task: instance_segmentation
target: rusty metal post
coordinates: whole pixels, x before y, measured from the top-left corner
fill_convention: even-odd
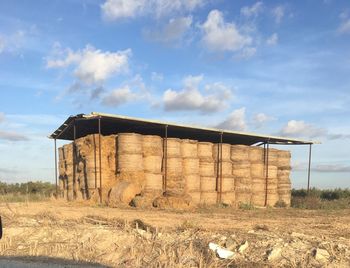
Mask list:
[[[56,194],[56,198],[58,198],[58,177],[57,162],[57,143],[56,139],[54,139],[54,143],[55,157],[54,156],[55,162],[55,178]]]
[[[96,139],[95,134],[93,134],[93,138],[94,154],[94,176],[95,180],[94,181],[94,186],[96,192],[97,186],[97,162],[96,147]]]
[[[221,204],[222,200],[222,176],[223,170],[222,172],[223,152],[222,148],[223,138],[223,132],[221,132],[220,135],[220,190],[219,201]]]
[[[101,166],[102,161],[101,144],[101,117],[99,117],[98,122],[99,141],[99,176],[100,192],[100,203],[102,203],[102,188],[103,190],[102,183],[102,164]]]
[[[311,166],[311,158],[312,148],[312,144],[309,144],[309,155],[308,170],[308,178],[307,189],[308,194],[310,190],[310,182]]]
[[[269,141],[267,141],[266,148],[266,160],[265,164],[266,168],[265,173],[266,171],[265,176],[266,176],[265,181],[265,206],[267,206],[268,189],[268,179],[269,171],[268,173],[269,165]]]
[[[73,125],[73,142],[72,146],[73,156],[73,181],[72,185],[73,197],[74,200],[76,198],[76,194],[74,190],[75,190],[76,182],[76,120],[74,120]]]
[[[168,139],[168,125],[165,125],[165,138],[163,142],[164,150],[164,166],[163,183],[163,191],[164,193],[167,189],[167,162],[168,152],[167,154],[168,147],[167,143]]]

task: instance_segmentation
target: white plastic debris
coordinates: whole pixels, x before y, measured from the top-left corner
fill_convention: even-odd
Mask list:
[[[213,251],[217,254],[219,258],[226,259],[230,259],[234,256],[234,252],[233,252],[218,245],[214,243],[210,242],[209,245],[209,249]]]

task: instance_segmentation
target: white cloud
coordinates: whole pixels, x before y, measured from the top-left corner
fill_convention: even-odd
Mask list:
[[[0,113],[0,123],[4,122],[5,120],[5,114],[1,112]]]
[[[102,103],[107,106],[111,106],[114,107],[119,106],[121,105],[137,99],[137,95],[131,91],[131,90],[128,85],[125,85],[125,86],[113,90],[107,95],[102,99]]]
[[[128,66],[129,58],[131,54],[131,48],[123,51],[111,52],[104,52],[91,46],[87,46],[84,50],[79,50],[75,52],[70,49],[67,49],[63,52],[58,52],[65,57],[62,59],[47,59],[47,68],[60,68],[67,67],[71,65],[75,65],[74,75],[77,79],[85,84],[91,84],[103,82],[111,76],[115,74],[119,74],[128,71]]]
[[[155,72],[152,72],[151,75],[151,80],[154,81],[162,81],[163,79],[163,74]]]
[[[270,121],[274,120],[274,118],[263,113],[257,113],[259,114],[255,114],[253,118],[253,124],[254,124],[256,128],[260,128],[264,126],[265,124],[266,123]]]
[[[117,20],[129,18],[134,18],[138,16],[144,16],[149,15],[154,16],[158,18],[164,16],[176,13],[190,12],[203,5],[205,1],[201,0],[107,0],[101,7],[102,13],[104,18],[108,20]]]
[[[312,164],[311,169],[313,171],[322,173],[335,172],[350,172],[350,165],[347,165],[335,163],[336,164]],[[292,169],[295,170],[300,171],[304,171],[308,169],[308,163],[302,162],[304,163],[299,163],[293,164]]]
[[[233,130],[242,131],[246,130],[247,126],[245,118],[245,107],[242,107],[242,108],[235,110],[229,115],[227,119],[226,119],[222,122],[216,126],[216,128]]]
[[[247,48],[243,48],[242,50],[237,56],[238,59],[247,59],[255,55],[257,50],[256,48],[252,47],[245,47]]]
[[[0,130],[0,140],[15,141],[25,141],[29,139],[26,136],[16,132],[10,131],[4,131]]]
[[[155,42],[159,42],[169,44],[173,44],[179,42],[183,39],[185,34],[190,28],[192,24],[192,18],[193,17],[190,16],[186,17],[182,17],[170,19],[168,23],[162,26],[162,28],[158,29],[150,30],[146,30],[144,33],[148,39]]]
[[[279,38],[277,33],[273,33],[266,41],[266,44],[272,46],[276,45],[278,42],[278,40]]]
[[[272,14],[274,18],[276,23],[280,23],[282,20],[285,14],[285,9],[282,5],[278,6],[272,9]]]
[[[222,12],[218,10],[212,10],[208,15],[207,20],[200,26],[203,32],[203,36],[202,41],[206,47],[210,50],[215,51],[237,51],[242,49],[252,43],[252,37],[248,36],[241,33],[234,23],[229,23],[225,22]]]
[[[164,109],[168,111],[173,111],[186,110],[184,111],[196,110],[205,113],[215,112],[220,110],[226,107],[226,102],[230,99],[232,94],[230,88],[221,83],[208,84],[204,86],[205,95],[199,90],[199,86],[203,79],[202,75],[197,76],[187,76],[183,81],[184,87],[181,91],[177,91],[170,89],[166,90],[163,95]]]
[[[342,34],[350,33],[350,19],[346,19],[345,21],[344,19],[338,29],[338,32]]]
[[[247,17],[257,16],[263,9],[263,4],[260,0],[253,5],[251,6],[245,6],[241,8],[241,14]]]
[[[22,47],[24,43],[26,35],[26,32],[23,30],[19,30],[15,32],[7,35],[0,34],[0,54],[6,52],[14,52]]]
[[[288,125],[284,126],[280,132],[280,134],[284,136],[299,137],[303,137],[312,138],[319,137],[323,136],[327,134],[327,130],[311,125],[313,124],[308,124],[303,121],[291,120],[286,124]]]

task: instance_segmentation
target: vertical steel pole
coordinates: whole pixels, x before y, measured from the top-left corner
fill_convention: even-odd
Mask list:
[[[93,141],[94,145],[93,143],[94,149],[94,180],[95,178],[94,182],[94,186],[96,192],[97,186],[97,162],[96,147],[96,137],[94,133],[93,135]]]
[[[72,183],[73,199],[77,198],[76,197],[75,189],[76,187],[76,154],[76,122],[74,119],[73,126],[73,143],[72,147],[73,155],[73,185]]]
[[[265,176],[266,174],[265,183],[265,206],[267,206],[268,189],[268,178],[269,172],[268,174],[269,164],[269,141],[267,141],[266,152],[266,168],[265,173],[266,171]]]
[[[312,144],[309,144],[309,155],[308,170],[308,177],[307,190],[309,193],[310,189],[310,182],[311,166],[311,160],[312,148]]]
[[[57,163],[57,146],[56,137],[54,140],[55,158],[54,156],[55,162],[55,177],[56,193],[56,198],[58,198],[58,178]]]
[[[220,190],[219,201],[221,204],[222,200],[222,176],[223,170],[222,172],[223,152],[222,148],[223,138],[223,134],[221,131],[220,136]]]
[[[98,122],[99,139],[99,176],[100,192],[100,203],[102,203],[102,188],[103,190],[102,183],[102,168],[101,164],[102,160],[101,147],[101,117],[99,117]]]
[[[164,168],[163,185],[163,191],[165,192],[167,189],[167,162],[168,152],[167,154],[168,147],[167,143],[168,139],[168,125],[165,125],[165,132],[164,149]]]

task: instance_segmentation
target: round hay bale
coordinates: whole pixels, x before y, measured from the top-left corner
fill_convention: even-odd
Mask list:
[[[213,205],[217,203],[217,192],[213,191],[201,191],[200,199],[200,203],[206,205]]]
[[[134,207],[139,208],[149,208],[153,207],[153,202],[156,197],[160,195],[151,195],[145,194],[147,195],[138,195],[133,198],[130,204]]]
[[[73,143],[70,143],[63,146],[64,157],[66,161],[72,162],[73,156]]]
[[[243,190],[236,190],[235,193],[235,200],[236,204],[241,205],[247,204],[251,204],[251,196],[252,196],[251,192]]]
[[[197,158],[198,156],[198,151],[197,147],[198,141],[186,139],[182,140],[181,141],[181,156],[184,158]]]
[[[118,153],[118,172],[140,171],[143,171],[144,167],[143,166],[143,158],[142,154],[122,154]]]
[[[163,140],[160,136],[150,135],[143,135],[142,138],[143,155],[146,156],[158,156],[162,157],[163,155]]]
[[[230,177],[222,177],[222,191],[225,192],[230,192],[234,191],[235,187],[234,179],[231,175]]]
[[[214,167],[215,175],[217,174],[217,170],[219,167],[219,175],[221,174],[223,176],[231,176],[232,174],[232,162],[230,161],[224,161],[217,163],[216,161]]]
[[[231,160],[236,162],[247,161],[249,160],[249,146],[241,145],[232,145],[231,148]]]
[[[117,174],[117,181],[125,181],[139,185],[142,188],[144,188],[145,184],[145,175],[144,171],[129,171],[127,172],[121,172]]]
[[[198,142],[198,157],[201,159],[213,160],[213,143],[207,142]]]
[[[255,192],[255,193],[251,195],[251,202],[254,206],[258,206],[262,207],[265,206],[265,191],[261,191],[259,192]]]
[[[252,184],[251,181],[244,180],[247,178],[235,178],[235,182],[234,183],[236,192],[237,191],[246,191],[250,192],[252,188]]]
[[[213,145],[213,158],[215,161],[220,160],[226,161],[230,161],[231,155],[231,145],[229,144],[222,143],[221,147],[219,143]],[[220,147],[222,148],[222,156],[221,158]]]
[[[260,147],[256,146],[250,146],[249,149],[249,159],[251,163],[263,163],[264,159],[264,149]]]
[[[229,191],[231,192],[223,192],[221,195],[221,203],[231,206],[233,206],[235,203],[235,192]]]
[[[250,162],[246,161],[244,162],[234,162],[232,168],[232,173],[234,177],[250,177],[251,175],[251,167]]]
[[[174,175],[182,175],[183,171],[183,165],[182,158],[178,157],[172,157],[167,159],[167,175],[171,176]]]
[[[277,166],[278,162],[278,150],[274,148],[269,148],[269,149],[266,153],[266,155],[268,151],[268,163],[269,165],[273,165]]]
[[[200,182],[201,192],[206,192],[215,191],[216,189],[216,177],[212,176],[208,177],[204,176],[200,176]]]
[[[181,140],[176,138],[168,138],[167,141],[167,154],[168,158],[177,158],[181,157]]]
[[[265,168],[264,164],[260,163],[251,163],[250,166],[250,171],[251,177],[264,177],[264,174]]]
[[[191,197],[191,202],[196,205],[199,204],[200,204],[201,192],[199,191],[192,191],[188,193]]]
[[[158,197],[154,200],[153,205],[155,207],[163,209],[170,209],[168,208],[184,210],[192,208],[191,207],[191,196],[187,195],[186,197],[182,196],[166,196]]]
[[[122,181],[116,185],[112,187],[108,195],[108,205],[111,206],[115,206],[121,203],[125,204],[129,204],[136,195],[141,193],[141,189],[139,185],[130,182]]]
[[[140,134],[132,133],[119,133],[117,139],[117,144],[118,154],[142,154],[142,137]]]
[[[198,174],[199,176],[199,159],[197,158],[183,158],[183,174],[187,175],[190,174]]]
[[[58,154],[59,158],[58,156],[59,161],[61,161],[65,160],[64,154],[64,150],[63,147],[59,147],[58,150]]]
[[[162,170],[162,156],[156,155],[148,155],[143,157],[143,164],[145,172],[160,174]]]
[[[200,185],[201,181],[200,180],[200,176],[197,174],[192,174],[188,175],[184,175],[186,186],[186,190],[190,192],[191,191],[200,191]]]
[[[180,195],[184,193],[185,192],[185,188],[186,186],[184,177],[181,175],[177,176],[175,175],[169,176],[168,174],[166,181],[166,188],[167,192],[171,192],[171,193]]]
[[[161,192],[163,187],[163,175],[161,174],[157,174],[145,172],[144,174],[145,178],[145,184],[144,191],[147,192],[152,192],[157,191]]]
[[[200,160],[199,165],[199,174],[202,176],[214,176],[215,174],[215,165],[214,161],[209,161],[211,162],[204,160]]]

